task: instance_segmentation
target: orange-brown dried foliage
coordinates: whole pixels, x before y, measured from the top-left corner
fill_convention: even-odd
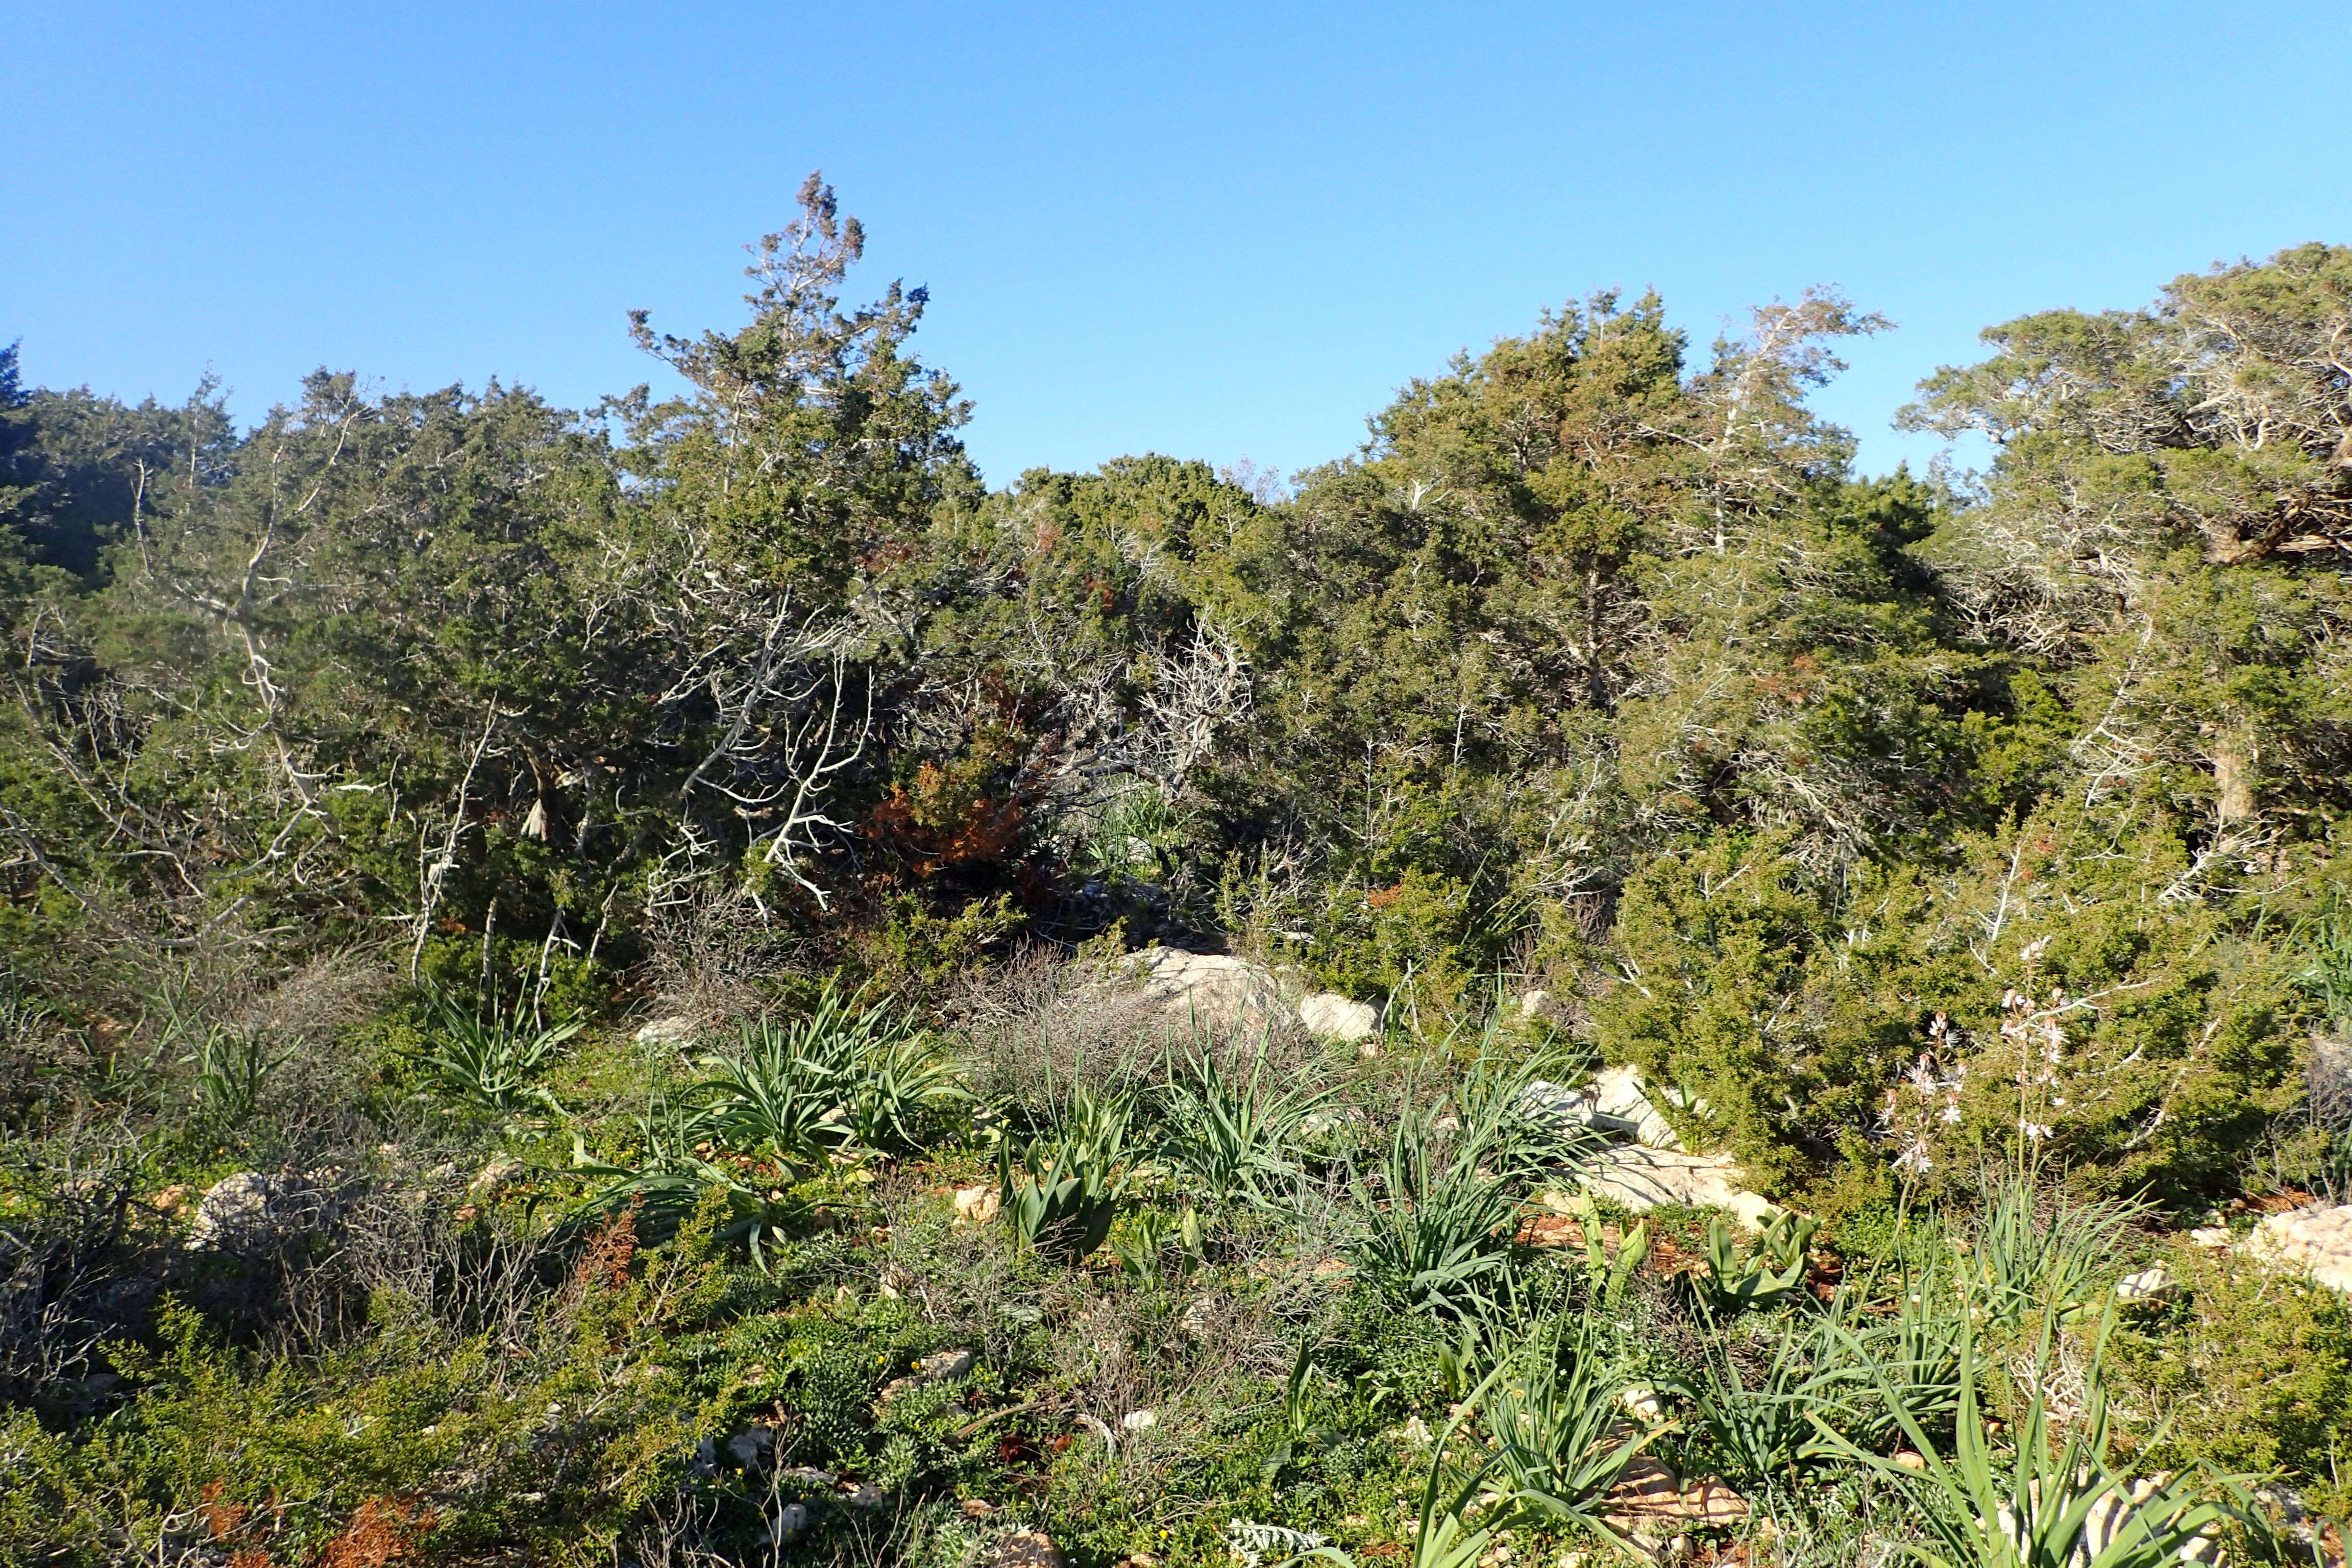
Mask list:
[[[408,1558],[418,1536],[431,1530],[437,1521],[433,1510],[421,1505],[390,1499],[364,1499],[341,1531],[323,1548],[316,1568],[383,1568]]]

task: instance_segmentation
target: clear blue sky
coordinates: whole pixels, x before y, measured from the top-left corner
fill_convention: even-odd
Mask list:
[[[1293,469],[1346,452],[1396,385],[1595,288],[1655,286],[1700,344],[1746,305],[1828,281],[1898,321],[1819,403],[1862,435],[1866,468],[1932,449],[1885,426],[1921,374],[1973,353],[1979,327],[2034,308],[2134,306],[2176,272],[2312,238],[2352,240],[2352,161],[2343,133],[2352,16],[2341,4],[1224,5],[562,4],[265,5],[16,0],[0,9],[0,342],[20,336],[28,380],[177,400],[209,366],[250,420],[320,363],[417,389],[497,375],[578,404],[653,374],[625,337],[624,310],[640,305],[670,331],[737,321],[741,242],[784,221],[802,176],[820,166],[870,232],[866,282],[927,282],[935,301],[919,344],[978,401],[968,441],[992,481],[1147,449]]]

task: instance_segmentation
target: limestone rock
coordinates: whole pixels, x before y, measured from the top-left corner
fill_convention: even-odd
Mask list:
[[[1002,1196],[998,1186],[992,1184],[984,1184],[957,1190],[954,1199],[957,1219],[974,1224],[986,1224],[995,1216],[1001,1207]]]
[[[1322,1037],[1348,1043],[1376,1037],[1381,1027],[1381,1010],[1369,1004],[1359,1002],[1335,993],[1320,992],[1308,994],[1299,1002],[1297,1012],[1301,1024],[1311,1033]]]
[[[523,1161],[510,1154],[501,1154],[494,1157],[484,1165],[468,1184],[468,1192],[475,1196],[489,1196],[521,1177],[528,1168]]]
[[[2242,1249],[2248,1256],[2282,1271],[2308,1275],[2315,1283],[2352,1294],[2352,1205],[2315,1205],[2266,1217],[2245,1240]]]
[[[1212,1337],[1219,1317],[1219,1302],[1214,1295],[1203,1294],[1189,1302],[1177,1322],[1179,1331],[1189,1339],[1204,1342]]]
[[[236,1252],[262,1248],[322,1227],[332,1216],[332,1194],[308,1179],[290,1175],[267,1176],[256,1172],[240,1172],[222,1179],[204,1194],[184,1245],[189,1250]]]
[[[1636,1068],[1616,1068],[1606,1070],[1582,1089],[1542,1079],[1532,1080],[1519,1092],[1518,1111],[1566,1138],[1604,1136],[1633,1140],[1587,1150],[1580,1162],[1579,1181],[1585,1191],[1638,1212],[1664,1205],[1728,1210],[1750,1229],[1761,1229],[1779,1210],[1776,1205],[1739,1185],[1740,1170],[1728,1153],[1693,1154],[1648,1096]]]
[[[2118,1542],[2140,1538],[2162,1518],[2142,1521],[2138,1516],[2164,1487],[2162,1477],[2134,1479],[2127,1491],[2118,1489],[2104,1492],[2093,1501],[2083,1525],[2075,1557],[2086,1562],[2104,1558]],[[2218,1527],[2208,1526],[2208,1531],[2181,1545],[2176,1560],[2184,1563],[2215,1563],[2219,1555]],[[2021,1539],[2014,1510],[2006,1501],[1996,1506],[1995,1521],[1998,1531],[2014,1540]]]
[[[1035,1530],[1024,1530],[1008,1533],[997,1544],[993,1559],[996,1568],[1065,1568],[1065,1561],[1058,1548],[1049,1536]]]
[[[1575,1201],[1572,1195],[1559,1190],[1538,1193],[1535,1201],[1538,1206],[1523,1216],[1515,1238],[1519,1246],[1583,1249],[1587,1239],[1584,1225],[1575,1216]],[[1609,1232],[1604,1226],[1604,1245]]]
[[[666,1015],[650,1020],[639,1028],[634,1037],[636,1044],[648,1046],[678,1044],[690,1040],[697,1032],[697,1021],[685,1015]]]
[[[1739,1185],[1740,1169],[1728,1153],[1698,1154],[1637,1144],[1612,1145],[1588,1155],[1578,1173],[1584,1191],[1637,1212],[1657,1207],[1714,1208],[1728,1211],[1748,1228],[1760,1230],[1780,1209],[1769,1200]]]
[[[952,1381],[968,1375],[975,1364],[975,1354],[970,1349],[955,1348],[938,1352],[917,1362],[917,1369],[926,1381],[934,1382]]]
[[[1130,955],[1127,963],[1144,978],[1143,998],[1171,1018],[1222,1027],[1262,1026],[1281,1009],[1280,984],[1269,971],[1243,958],[1155,945]]]
[[[1547,1079],[1538,1079],[1528,1081],[1517,1093],[1514,1109],[1520,1114],[1564,1136],[1631,1130],[1596,1124],[1595,1099],[1591,1093]]]
[[[1601,1502],[1611,1525],[1628,1533],[1654,1534],[1673,1533],[1687,1528],[1729,1528],[1745,1521],[1750,1510],[1745,1499],[1715,1478],[1699,1478],[1683,1484],[1664,1465],[1649,1458],[1635,1458]]]
[[[1545,1079],[1532,1079],[1518,1094],[1520,1112],[1564,1131],[1576,1131],[1628,1138],[1651,1148],[1679,1152],[1684,1146],[1679,1136],[1645,1093],[1637,1070],[1626,1067],[1605,1070],[1583,1089]]]
[[[1647,1096],[1638,1069],[1623,1067],[1608,1068],[1595,1078],[1591,1092],[1596,1125],[1616,1124],[1641,1143],[1655,1150],[1681,1151],[1684,1146],[1680,1136]]]

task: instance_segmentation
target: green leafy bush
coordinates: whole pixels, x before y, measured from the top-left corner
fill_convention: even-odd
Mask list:
[[[1188,1194],[1217,1209],[1237,1202],[1262,1208],[1276,1206],[1285,1186],[1302,1173],[1297,1157],[1309,1122],[1325,1113],[1336,1089],[1309,1080],[1276,1082],[1269,1042],[1262,1037],[1243,1074],[1216,1050],[1202,1046],[1160,1086],[1157,1104],[1160,1121],[1156,1154]]]
[[[2108,1364],[2118,1384],[2115,1402],[2145,1413],[2126,1434],[2145,1451],[2145,1464],[2179,1469],[2200,1463],[2246,1473],[2278,1472],[2322,1519],[2352,1517],[2352,1478],[2346,1475],[2344,1456],[2352,1452],[2352,1304],[2323,1287],[2270,1273],[2201,1248],[2179,1247],[2165,1261],[2178,1283],[2179,1298],[2128,1320],[2111,1340]]]
[[[1487,1392],[1481,1419],[1493,1438],[1497,1478],[1507,1482],[1515,1507],[1558,1523],[1574,1523],[1606,1538],[1614,1534],[1602,1520],[1602,1501],[1631,1463],[1654,1438],[1655,1433],[1627,1420],[1622,1397],[1631,1382],[1617,1360],[1617,1346],[1591,1318],[1560,1312],[1526,1337]]]
[[[1103,1245],[1138,1179],[1139,1150],[1136,1100],[1128,1093],[1099,1094],[1081,1085],[1074,1089],[1052,1131],[1026,1142],[1016,1157],[1010,1138],[999,1147],[998,1182],[1002,1206],[1020,1244],[1066,1260],[1083,1259]]]
[[[2054,1346],[2047,1319],[2010,1445],[1997,1446],[1980,1413],[1975,1345],[1963,1344],[1958,1417],[1950,1446],[1940,1445],[1890,1396],[1889,1403],[1920,1461],[1917,1471],[1854,1449],[1831,1433],[1830,1442],[1899,1481],[1916,1499],[1936,1545],[1909,1547],[1915,1560],[1946,1568],[2058,1568],[2084,1561],[2101,1568],[2158,1568],[2186,1561],[2213,1561],[2216,1534],[2225,1524],[2254,1525],[2255,1518],[2242,1477],[2139,1479],[2116,1462],[2108,1405],[2093,1357],[2088,1409],[2071,1420],[2053,1415],[2046,1388]]]
[[[555,1061],[562,1047],[587,1026],[585,1017],[574,1017],[548,1026],[527,1024],[519,1006],[509,1013],[492,1005],[487,1013],[467,1008],[448,993],[436,988],[426,995],[436,1039],[417,1055],[415,1065],[441,1096],[487,1116],[513,1118],[530,1114],[561,1116],[562,1108],[550,1090],[537,1081]]]

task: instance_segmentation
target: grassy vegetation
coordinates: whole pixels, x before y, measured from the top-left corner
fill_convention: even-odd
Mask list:
[[[2336,1468],[2352,1416],[2352,1318],[2339,1299],[2194,1251],[2150,1210],[2072,1199],[2027,1171],[1989,1171],[1982,1205],[1916,1209],[1832,1239],[1791,1216],[1743,1242],[1716,1215],[1540,1209],[1537,1194],[1570,1186],[1591,1145],[1514,1110],[1556,1054],[1484,1038],[1391,1039],[1375,1058],[1282,1031],[1163,1023],[1160,1047],[1109,1083],[1038,1074],[1032,1092],[981,1100],[962,1089],[981,1051],[1038,1050],[1076,1014],[1004,1026],[824,981],[706,1038],[637,1044],[626,1027],[489,1025],[428,991],[327,1035],[281,1037],[256,1100],[226,1119],[201,1051],[86,1068],[78,1119],[14,1150],[5,1221],[18,1258],[5,1344],[16,1393],[0,1443],[0,1553],[25,1563],[958,1563],[1037,1530],[1075,1563],[1315,1560],[1464,1564],[1667,1550],[1752,1563],[2156,1563],[2194,1539],[2298,1562],[2267,1482],[2324,1518],[2348,1500]],[[233,1168],[276,1171],[260,1220],[192,1250],[191,1191]],[[2138,1307],[2116,1303],[2116,1279],[2161,1258],[2181,1288]],[[1642,1490],[1716,1500],[1706,1518],[1643,1518]],[[2114,1528],[2124,1544],[2074,1556],[2084,1531]]]

